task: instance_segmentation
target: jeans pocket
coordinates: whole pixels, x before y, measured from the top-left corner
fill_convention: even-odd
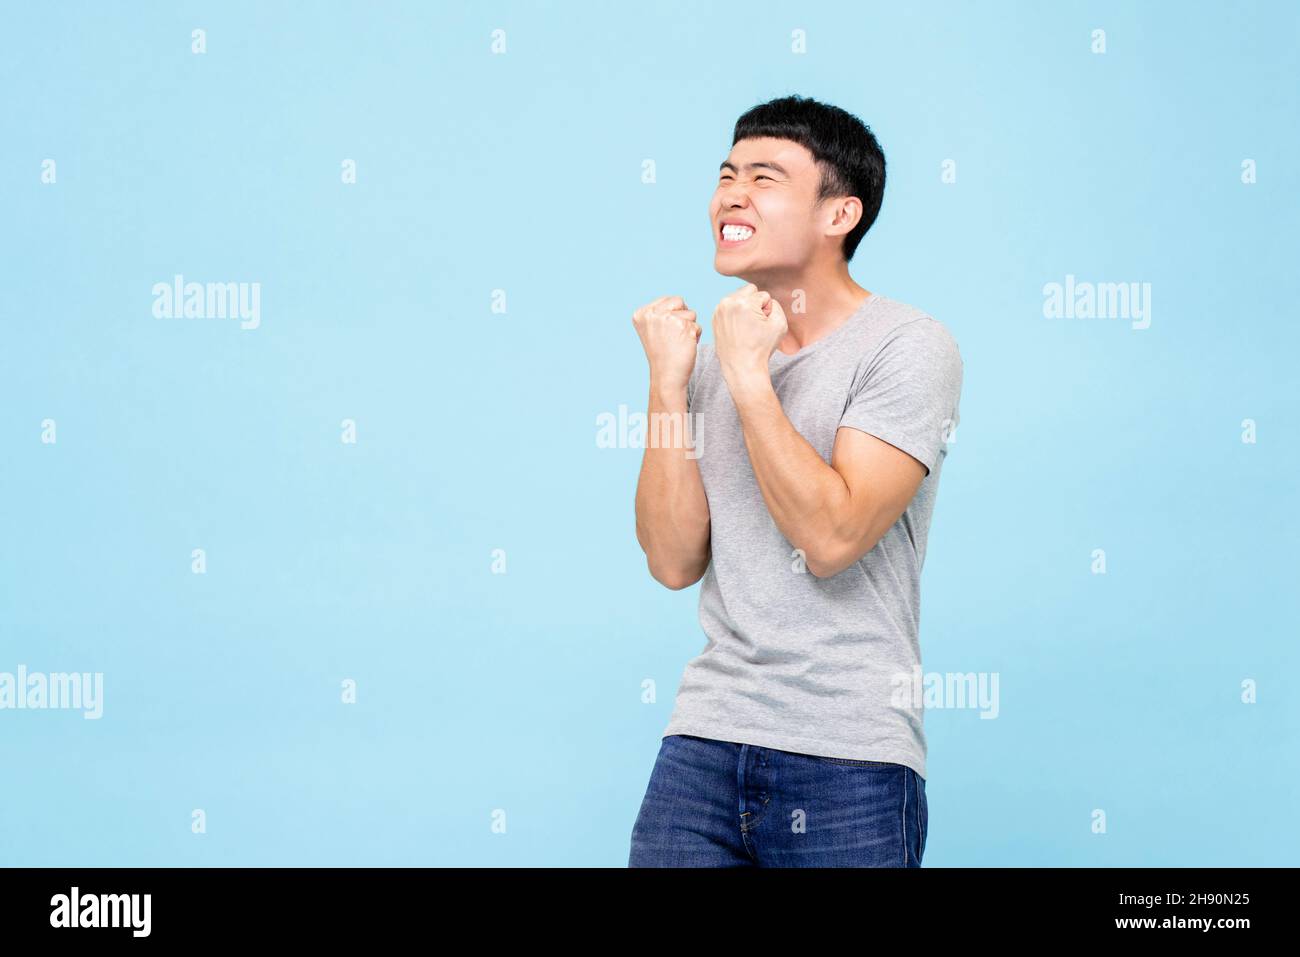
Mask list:
[[[825,763],[853,766],[884,768],[896,768],[901,766],[895,762],[889,762],[865,760],[841,758],[829,757],[817,755],[809,755],[812,759]]]

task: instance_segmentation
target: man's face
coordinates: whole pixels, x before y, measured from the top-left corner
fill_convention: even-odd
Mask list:
[[[719,181],[709,209],[715,244],[715,269],[722,275],[736,276],[752,281],[802,271],[825,239],[816,215],[822,211],[814,204],[821,174],[811,153],[797,142],[774,138],[751,138],[736,142],[719,172]],[[744,225],[741,230],[724,229],[724,224]]]

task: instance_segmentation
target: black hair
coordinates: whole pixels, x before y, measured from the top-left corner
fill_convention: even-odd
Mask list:
[[[736,121],[732,145],[745,138],[772,137],[791,140],[804,146],[814,157],[822,172],[816,202],[835,197],[854,196],[860,199],[863,209],[861,219],[844,238],[843,249],[846,262],[851,260],[861,240],[878,216],[885,186],[885,157],[878,142],[868,126],[856,117],[841,108],[796,94],[754,106]]]

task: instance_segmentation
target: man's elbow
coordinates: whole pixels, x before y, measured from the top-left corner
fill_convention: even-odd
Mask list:
[[[702,577],[702,575],[689,575],[671,579],[658,579],[660,583],[671,590],[682,590],[698,582]]]
[[[834,542],[805,550],[805,566],[810,573],[820,579],[832,578],[857,562],[875,546],[875,541],[867,542],[845,543]]]
[[[671,590],[682,590],[696,583],[703,577],[704,570],[687,569],[677,568],[668,569],[657,567],[652,563],[648,563],[649,570],[652,577],[658,582]]]
[[[808,572],[817,578],[822,579],[830,578],[842,571],[845,566],[841,566],[819,553],[807,552],[805,556],[805,566]]]

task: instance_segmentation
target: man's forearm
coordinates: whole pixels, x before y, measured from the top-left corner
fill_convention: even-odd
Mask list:
[[[789,421],[766,373],[733,376],[729,383],[733,400],[738,412],[751,465],[768,509],[780,531],[795,548],[801,549],[810,566],[819,563],[824,555],[831,562],[839,537],[841,516],[847,512],[850,490],[838,472],[828,465]]]
[[[686,389],[682,386],[665,386],[652,378],[647,415],[646,446],[636,494],[636,532],[653,577],[670,588],[682,588],[697,581],[708,567],[710,520],[707,500],[694,452],[688,448]]]

